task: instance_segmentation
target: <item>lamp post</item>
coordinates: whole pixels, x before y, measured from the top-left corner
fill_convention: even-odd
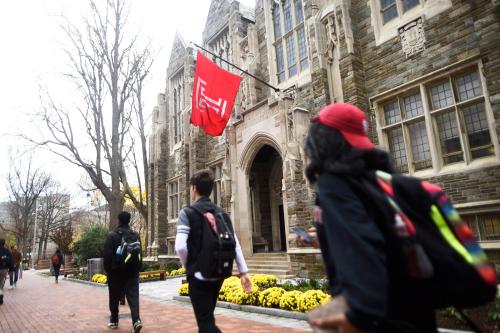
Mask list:
[[[35,203],[35,215],[34,228],[33,247],[31,252],[32,256],[32,268],[35,269],[35,252],[39,252],[36,249],[37,228],[38,209],[38,199]]]

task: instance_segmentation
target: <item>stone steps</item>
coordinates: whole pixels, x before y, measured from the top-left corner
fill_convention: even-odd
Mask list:
[[[274,275],[281,279],[293,277],[291,270],[291,264],[288,257],[287,253],[255,253],[253,256],[245,258],[249,271],[250,275],[259,274],[269,274]],[[237,270],[235,266],[235,273],[237,273]]]

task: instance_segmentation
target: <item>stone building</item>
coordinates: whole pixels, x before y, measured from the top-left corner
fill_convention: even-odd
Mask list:
[[[304,161],[303,142],[310,118],[329,102],[340,101],[355,103],[369,115],[369,135],[378,146],[391,152],[396,166],[401,172],[431,180],[444,187],[485,246],[493,253],[500,245],[500,8],[498,0],[257,0],[254,8],[248,8],[236,1],[212,0],[203,35],[203,46],[276,87],[277,91],[245,75],[228,125],[222,137],[210,137],[189,123],[196,48],[176,35],[167,72],[165,93],[160,95],[154,112],[150,148],[150,217],[148,235],[148,255],[156,260],[174,257],[175,228],[179,209],[189,203],[189,177],[196,170],[207,167],[213,169],[217,179],[212,199],[230,212],[237,233],[252,270],[307,276],[323,275],[319,251],[297,244],[291,231],[294,226],[308,227],[311,223],[313,194],[303,175]],[[223,68],[241,74],[221,61],[216,60]]]

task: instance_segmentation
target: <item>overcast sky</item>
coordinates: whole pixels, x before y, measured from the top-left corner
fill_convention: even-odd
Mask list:
[[[51,92],[55,98],[68,98],[67,83],[59,75],[68,61],[61,48],[64,37],[57,25],[57,17],[62,14],[77,21],[87,8],[88,0],[25,0],[23,1],[3,1],[0,13],[0,101],[1,105],[0,132],[0,152],[2,159],[0,166],[0,200],[7,199],[6,184],[6,176],[9,170],[8,152],[10,147],[23,147],[26,143],[14,135],[20,132],[28,133],[35,130],[36,124],[31,123],[26,115],[35,112],[39,109],[39,84],[49,82]],[[204,27],[211,0],[130,0],[132,8],[130,21],[134,24],[133,29],[140,30],[141,35],[152,41],[153,49],[158,53],[151,77],[145,92],[145,105],[148,112],[155,106],[157,93],[164,91],[165,73],[175,33],[179,31],[186,41],[201,42],[201,34]],[[52,173],[71,194],[77,195],[79,191],[77,185],[84,172],[49,153],[37,152],[37,163]],[[255,0],[241,0],[244,4],[253,6]]]

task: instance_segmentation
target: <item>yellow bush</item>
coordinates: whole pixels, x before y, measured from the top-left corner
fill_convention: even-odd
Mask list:
[[[226,301],[237,304],[244,305],[257,305],[259,298],[259,289],[257,286],[253,286],[251,291],[247,293],[241,286],[231,289],[230,291],[226,296]]]
[[[299,297],[298,302],[298,310],[302,312],[306,312],[322,304],[323,304],[329,300],[329,295],[320,290],[310,290],[305,292]]]
[[[107,282],[107,276],[103,274],[94,274],[92,277],[91,281],[94,282],[102,284],[106,284]]]
[[[292,290],[294,291],[289,291],[284,293],[281,298],[280,301],[279,305],[280,309],[287,310],[295,311],[299,311],[298,302],[298,301],[300,297],[303,293],[302,292],[297,290]]]
[[[179,286],[178,292],[180,296],[188,296],[189,294],[189,284],[187,283],[183,284],[182,284],[180,288]]]
[[[274,287],[276,286],[277,280],[276,276],[272,275],[260,274],[256,274],[251,278],[254,285],[255,285],[261,289],[265,289],[269,288]]]
[[[173,276],[182,275],[186,274],[186,271],[184,267],[181,268],[172,270],[169,274],[168,272],[168,276]]]
[[[228,295],[233,292],[237,289],[242,287],[241,286],[240,279],[237,277],[230,277],[224,281],[222,286],[219,292],[219,297],[217,298],[221,301],[227,301]]]
[[[268,307],[279,307],[281,297],[286,291],[282,288],[277,287],[273,287],[265,290],[260,293],[259,298],[259,303],[261,306]]]

